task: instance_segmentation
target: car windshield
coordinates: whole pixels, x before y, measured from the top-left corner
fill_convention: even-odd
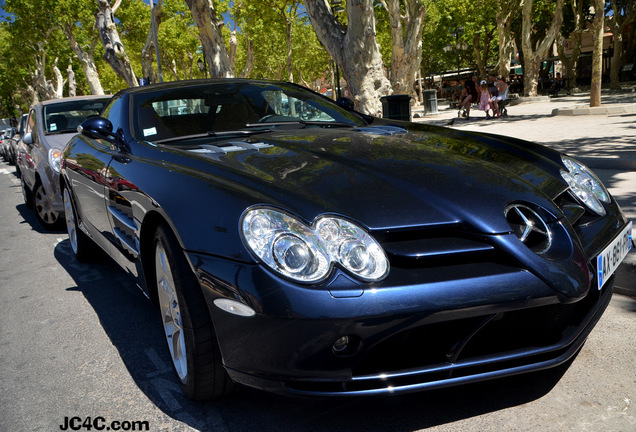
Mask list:
[[[47,135],[73,132],[77,132],[77,127],[86,119],[93,116],[98,116],[103,108],[111,98],[104,98],[102,99],[89,100],[84,99],[61,102],[44,106],[45,132]]]
[[[280,84],[256,82],[224,82],[218,83],[195,84],[184,87],[162,89],[151,92],[144,92],[133,95],[133,134],[136,139],[151,141],[157,143],[175,143],[201,137],[218,136],[227,136],[234,132],[245,135],[281,128],[330,127],[350,127],[367,125],[361,117],[340,107],[330,100],[319,95],[290,84]]]

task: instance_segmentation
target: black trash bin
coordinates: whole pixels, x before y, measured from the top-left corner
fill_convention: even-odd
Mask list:
[[[434,89],[430,89],[428,90],[424,90],[423,92],[425,111],[426,114],[438,114],[437,99],[437,91]]]
[[[411,121],[411,112],[410,103],[411,97],[407,95],[390,95],[381,97],[381,100],[383,108],[383,118],[396,120]]]

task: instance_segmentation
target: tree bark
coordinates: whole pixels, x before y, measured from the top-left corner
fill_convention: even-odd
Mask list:
[[[349,90],[358,109],[363,112],[374,115],[379,115],[382,111],[380,97],[391,93],[391,86],[385,72],[378,44],[376,39],[375,22],[375,15],[372,0],[347,0],[347,8],[348,26],[346,30],[337,21],[329,5],[327,0],[308,0],[306,4],[307,12],[318,38],[327,51],[338,64],[347,83]]]
[[[554,16],[551,26],[546,32],[544,36],[538,40],[533,48],[532,37],[535,32],[541,30],[535,28],[532,22],[532,16],[533,0],[524,0],[522,11],[522,47],[524,58],[523,69],[524,67],[524,92],[526,96],[536,96],[538,80],[541,64],[553,43],[562,24],[562,11],[564,0],[556,0]]]
[[[406,14],[402,15],[401,0],[380,0],[389,15],[392,40],[392,52],[390,81],[393,93],[409,94],[415,101],[417,97],[414,85],[416,79],[416,75],[420,68],[422,53],[422,39],[423,25],[427,10],[421,0],[404,0]]]
[[[42,43],[38,43],[38,55],[34,57],[35,71],[32,75],[33,88],[35,93],[35,99],[40,100],[48,100],[54,98],[54,95],[51,90],[50,82],[47,81],[45,73],[47,53],[42,47]]]
[[[513,12],[517,11],[521,5],[520,0],[498,0],[496,20],[497,24],[497,30],[499,38],[499,51],[498,74],[507,82],[509,78],[510,64],[510,60],[514,50],[514,40],[511,29],[513,18]]]
[[[236,30],[231,31],[230,40],[230,46],[229,59],[232,70],[235,70],[236,52],[237,47],[238,43],[236,34]]]
[[[64,25],[62,29],[68,40],[71,48],[80,62],[83,71],[87,81],[91,95],[104,95],[104,91],[99,77],[94,58],[94,51],[95,45],[94,41],[91,42],[91,46],[88,51],[84,50],[75,38],[73,31],[73,26],[68,26]]]
[[[211,77],[222,78],[228,78],[234,76],[227,49],[224,43],[221,31],[222,22],[217,19],[212,0],[185,0],[188,6],[199,31],[199,39],[200,39]]]
[[[157,50],[155,48],[153,28],[151,24],[144,46],[141,51],[141,58],[142,74],[144,78],[148,78],[150,83],[154,83],[159,82],[157,75],[153,66],[153,59]],[[158,0],[157,5],[152,8],[154,14],[155,26],[158,29],[162,19],[162,0]]]
[[[48,82],[49,87],[52,98],[56,99],[63,98],[63,92],[65,81],[59,68],[58,67],[58,58],[55,58],[53,68],[53,72],[56,80]]]
[[[626,27],[636,20],[636,5],[632,2],[630,7],[623,5],[619,5],[616,0],[611,0],[611,5],[613,13],[613,19],[607,21],[611,29],[614,39],[613,54],[611,59],[610,74],[610,85],[611,89],[618,89],[620,86],[620,68],[622,63],[623,51],[623,33]],[[621,6],[625,6],[625,15],[621,13]]]
[[[96,19],[96,24],[105,52],[103,58],[112,68],[119,77],[124,80],[129,87],[134,87],[138,86],[137,78],[131,66],[129,59],[119,36],[114,19],[114,14],[122,0],[118,0],[112,9],[108,0],[97,0],[99,8],[95,15]]]
[[[72,97],[76,96],[76,85],[75,74],[72,67],[72,63],[69,63],[68,67],[67,68],[67,72],[69,88],[69,92],[68,97]]]
[[[248,35],[245,36],[246,46],[246,63],[240,75],[241,78],[248,78],[254,68],[255,64],[255,57],[253,48],[253,44],[251,40]]]
[[[595,13],[593,25],[593,40],[594,46],[592,64],[592,73],[590,93],[590,107],[601,107],[602,71],[603,36],[605,25],[604,14],[604,0],[595,0],[593,1]]]

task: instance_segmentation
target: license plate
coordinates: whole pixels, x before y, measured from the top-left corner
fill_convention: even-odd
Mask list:
[[[606,281],[613,275],[617,268],[632,248],[632,222],[630,222],[625,228],[597,257],[597,273],[598,289],[600,290]]]

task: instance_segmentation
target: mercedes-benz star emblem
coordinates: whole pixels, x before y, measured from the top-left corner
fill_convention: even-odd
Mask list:
[[[513,231],[524,244],[537,254],[541,254],[547,251],[550,247],[552,239],[552,235],[545,221],[533,210],[525,205],[517,204],[509,205],[505,210],[505,216]]]

